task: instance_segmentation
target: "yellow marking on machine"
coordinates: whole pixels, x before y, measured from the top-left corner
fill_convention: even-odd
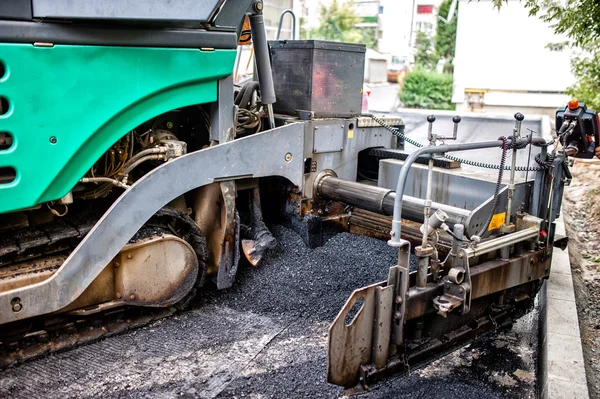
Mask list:
[[[494,230],[499,228],[505,223],[506,217],[506,212],[495,214],[494,214],[492,218],[488,227],[488,231]]]

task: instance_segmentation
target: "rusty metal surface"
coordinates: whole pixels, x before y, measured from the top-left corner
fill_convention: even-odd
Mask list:
[[[172,235],[164,235],[152,237],[127,245],[123,249],[103,270],[84,292],[71,304],[59,311],[72,313],[78,309],[80,314],[90,314],[118,306],[129,305],[159,307],[172,305],[182,299],[192,288],[198,276],[198,260],[195,252],[188,243]],[[43,281],[51,277],[67,257],[64,253],[13,265],[0,270],[0,292],[27,286]]]
[[[471,298],[473,300],[523,284],[543,278],[549,275],[549,268],[551,259],[543,256],[544,251],[529,252],[519,257],[510,259],[506,261],[498,259],[487,261],[471,267],[471,283],[472,287]],[[429,284],[424,290],[410,289],[408,295],[406,320],[412,320],[429,313],[436,312],[432,302],[435,297],[443,294],[443,282],[436,284]]]
[[[223,205],[222,212],[225,218],[224,225],[224,235],[222,240],[221,253],[219,260],[219,264],[216,282],[219,289],[229,288],[233,285],[237,271],[240,255],[240,224],[239,215],[235,209],[236,188],[234,180],[220,183],[223,201]]]
[[[372,358],[374,323],[377,308],[379,304],[377,291],[381,292],[387,288],[386,292],[392,287],[383,287],[381,282],[354,291],[342,308],[329,329],[328,340],[327,380],[332,383],[347,387],[355,385],[358,377],[358,371],[361,365],[370,363]],[[346,319],[353,307],[360,299],[364,303],[348,324]],[[391,317],[391,308],[386,307],[380,311],[383,316],[388,312]]]
[[[352,210],[349,219],[349,231],[354,234],[365,235],[383,240],[389,239],[391,231],[391,216],[380,215],[374,212],[367,211],[357,208]],[[419,229],[422,224],[403,219],[402,222],[403,223],[402,238],[406,239],[414,245],[421,241],[422,235]],[[443,247],[450,248],[452,244],[451,238],[446,232],[441,232],[438,244]]]
[[[222,210],[223,206],[223,201],[221,191],[220,183],[213,183],[194,190],[193,197],[193,210],[195,223],[199,226],[206,236],[208,251],[208,264],[207,271],[210,276],[217,273],[220,261],[221,251],[225,229],[225,215]]]
[[[182,299],[192,288],[198,276],[198,259],[190,244],[175,236],[165,235],[127,245],[111,263],[114,268],[116,297],[121,299],[126,304],[142,306],[159,307],[171,305]]]

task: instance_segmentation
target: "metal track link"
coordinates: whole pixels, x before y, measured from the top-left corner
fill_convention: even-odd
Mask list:
[[[108,311],[83,318],[76,318],[65,316],[61,317],[47,318],[43,321],[45,327],[17,336],[0,338],[0,370],[52,354],[68,350],[147,325],[152,322],[172,315],[178,310],[174,307],[150,309],[128,308]]]
[[[79,213],[81,214],[69,215],[49,223],[35,226],[25,227],[15,230],[8,230],[0,233],[0,267],[24,260],[30,260],[42,256],[74,248],[85,236],[91,229],[99,218],[100,215],[93,213]]]

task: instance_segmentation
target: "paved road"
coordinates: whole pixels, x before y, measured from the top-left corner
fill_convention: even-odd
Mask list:
[[[379,84],[367,85],[371,91],[369,98],[369,110],[372,112],[392,112],[397,108],[399,104],[398,96],[399,84],[384,83],[386,84]]]

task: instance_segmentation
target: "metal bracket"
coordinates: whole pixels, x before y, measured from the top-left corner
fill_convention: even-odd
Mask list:
[[[388,285],[394,285],[394,300],[393,341],[396,345],[402,345],[404,340],[404,326],[406,319],[406,303],[409,286],[410,260],[410,242],[402,239],[398,250],[398,265],[394,267],[390,268],[388,279]]]
[[[217,288],[220,289],[230,288],[233,284],[237,271],[240,254],[240,226],[239,215],[236,210],[235,204],[236,192],[236,185],[235,181],[220,182],[225,214],[225,228],[221,253],[219,260],[219,266],[217,274]]]
[[[408,277],[410,261],[410,245],[408,241],[403,240],[402,245],[399,249],[399,264],[390,268],[388,281],[375,284],[355,290],[340,311],[329,330],[327,377],[328,382],[347,387],[355,386],[359,382],[360,374],[367,372],[365,368],[375,370],[382,369],[386,367],[393,343],[397,345],[402,344],[404,333],[406,294],[408,287]],[[362,300],[362,307],[352,315],[352,309],[356,307]]]
[[[455,309],[460,307],[462,316],[470,311],[471,305],[471,279],[468,255],[463,247],[458,251],[457,264],[449,272],[444,285],[444,294],[433,299],[434,306],[438,311],[441,316],[446,317],[448,313]]]
[[[175,198],[191,190],[216,181],[232,180],[245,177],[283,176],[296,186],[302,187],[303,167],[304,126],[300,124],[291,124],[188,154],[163,164],[141,178],[118,198],[52,277],[42,282],[26,287],[0,293],[0,324],[58,311],[71,303],[86,289],[112,259],[153,214]],[[13,310],[11,302],[17,299],[22,306],[18,311]],[[266,154],[264,148],[271,148]]]

